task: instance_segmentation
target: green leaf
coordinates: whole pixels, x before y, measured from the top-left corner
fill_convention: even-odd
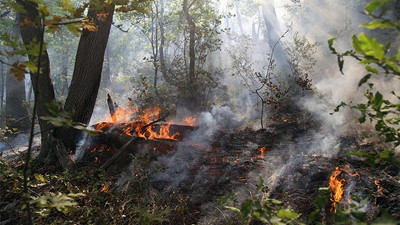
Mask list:
[[[393,152],[386,149],[385,150],[381,152],[380,157],[381,158],[385,160],[388,160],[389,161],[393,159],[394,155],[394,153]]]
[[[374,103],[372,107],[374,110],[379,111],[380,111],[382,105],[384,101],[383,100],[383,96],[380,92],[376,92],[374,99]]]
[[[371,78],[372,74],[368,74],[364,76],[359,82],[358,87],[360,87],[365,83]]]
[[[378,74],[379,72],[377,68],[374,68],[369,65],[366,65],[365,68],[366,70],[374,74]]]
[[[344,102],[341,102],[335,109],[333,113],[330,113],[330,115],[332,115],[336,112],[339,112],[341,110],[339,109],[348,105]]]
[[[228,206],[224,206],[224,208],[225,208],[232,211],[238,213],[239,215],[241,211],[237,208],[235,207]]]
[[[231,193],[233,194],[228,194],[230,195],[226,196],[219,200],[217,202],[218,205],[221,206],[225,204],[229,201],[231,201],[235,200],[236,194],[237,193]]]
[[[363,54],[363,55],[367,56],[372,57],[379,60],[380,61],[382,60],[385,54],[385,51],[383,45],[375,39],[373,38],[368,37],[365,33],[360,33],[358,37],[355,34],[353,37],[353,46],[357,53]]]
[[[243,201],[241,205],[240,213],[242,216],[242,217],[246,218],[250,216],[250,213],[252,209],[253,205],[253,201],[249,199],[247,199]]]
[[[359,118],[358,119],[359,123],[364,123],[366,120],[366,112],[361,112],[361,114]]]
[[[368,29],[375,29],[379,28],[384,29],[391,28],[395,28],[396,26],[392,21],[388,20],[383,21],[379,21],[375,20],[367,24],[363,24],[362,26]]]
[[[279,218],[288,219],[295,219],[299,217],[301,215],[292,210],[288,209],[282,209],[280,210],[279,210],[277,215]]]
[[[320,213],[320,210],[318,209],[309,214],[309,221],[311,222],[315,221],[317,217]]]
[[[338,39],[336,38],[332,38],[328,40],[329,49],[330,49],[333,54],[337,54],[336,50],[333,46],[334,41]]]
[[[375,10],[377,10],[387,4],[390,3],[391,0],[375,0],[370,2],[366,5],[365,9],[368,14],[373,14]]]
[[[261,175],[259,178],[259,180],[260,180],[258,185],[257,186],[256,192],[257,192],[264,188],[264,181]]]
[[[67,27],[68,30],[77,36],[79,36],[79,35],[81,31],[78,25],[76,24],[68,24]]]

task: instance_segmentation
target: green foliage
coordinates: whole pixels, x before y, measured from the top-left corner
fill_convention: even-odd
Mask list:
[[[325,223],[318,222],[318,216],[320,215],[324,217],[327,217],[326,211],[324,211],[330,202],[331,190],[327,187],[323,187],[318,189],[318,195],[314,203],[316,210],[309,215],[309,223],[312,224],[352,224],[356,225],[377,224],[386,224],[391,225],[398,224],[399,220],[394,219],[388,212],[385,208],[380,215],[372,221],[369,221],[365,209],[366,205],[370,202],[370,197],[363,199],[354,196],[351,198],[352,202],[348,207],[344,208],[340,204],[336,204],[336,212],[332,212],[333,216],[324,219]]]
[[[30,204],[35,205],[41,210],[37,211],[40,215],[45,216],[49,214],[51,208],[55,208],[58,211],[63,213],[67,213],[69,209],[73,208],[72,207],[77,205],[77,202],[73,199],[77,197],[81,197],[85,196],[85,195],[81,193],[75,194],[72,193],[68,194],[64,194],[59,192],[57,193],[51,193],[51,192],[46,194],[39,197],[34,197],[30,202]]]
[[[62,103],[55,101],[52,102],[46,105],[50,114],[49,116],[44,116],[40,118],[44,120],[45,120],[52,124],[53,126],[58,127],[70,127],[75,128],[75,129],[84,131],[88,134],[92,136],[98,136],[97,132],[93,130],[89,130],[85,127],[88,125],[82,123],[76,122],[73,121],[72,116],[74,114],[63,110]]]
[[[379,136],[385,137],[385,142],[392,143],[394,147],[400,146],[400,129],[398,125],[400,124],[400,97],[393,91],[391,92],[392,96],[384,96],[385,90],[376,90],[373,78],[377,78],[382,74],[392,78],[400,76],[400,49],[397,49],[397,54],[391,54],[392,47],[390,42],[384,44],[364,33],[352,36],[352,44],[354,49],[339,54],[333,46],[335,38],[328,40],[329,48],[333,54],[337,55],[339,69],[343,74],[344,61],[344,57],[348,56],[362,63],[367,73],[359,82],[359,88],[368,83],[368,86],[364,93],[366,102],[355,105],[349,105],[345,103],[341,103],[335,110],[336,113],[342,107],[347,105],[360,112],[359,122],[362,123],[368,121],[375,124],[375,128]],[[385,17],[389,4],[392,0],[385,0],[383,1],[372,1],[367,4],[365,8],[366,13],[371,16],[374,20],[363,26],[369,29],[393,29],[398,32],[400,31],[400,21],[393,21]],[[380,161],[390,162],[399,161],[399,159],[394,159],[394,149],[386,150],[377,155],[363,153],[351,153],[351,155],[356,155],[366,157],[369,165],[374,166]]]
[[[237,194],[231,194],[223,198],[218,201],[218,204],[226,209],[230,210],[236,213],[240,216],[240,220],[242,224],[250,224],[251,221],[254,220],[260,221],[264,223],[281,225],[282,224],[302,224],[298,219],[301,215],[292,210],[284,207],[282,202],[278,200],[274,199],[268,199],[268,198],[260,200],[254,199],[253,197],[250,199],[245,199],[238,207],[238,201],[236,197]],[[251,196],[256,196],[259,191],[267,189],[262,178],[260,176],[260,182],[257,188],[255,193],[252,193]],[[232,206],[227,203],[233,204]]]

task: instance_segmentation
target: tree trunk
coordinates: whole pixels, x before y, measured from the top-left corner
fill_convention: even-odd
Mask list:
[[[46,104],[50,103],[55,100],[55,96],[52,82],[50,76],[50,63],[48,55],[47,50],[44,50],[42,54],[41,63],[41,74],[37,80],[38,73],[31,72],[31,80],[33,88],[35,93],[39,93],[34,97],[37,98],[37,114],[39,121],[41,133],[42,147],[40,154],[37,158],[47,157],[47,154],[50,148],[48,141],[48,134],[51,133],[54,128],[53,125],[40,118],[49,114]],[[21,33],[22,38],[25,46],[29,46],[33,41],[39,42],[41,37],[40,30],[41,24],[39,16],[37,9],[37,4],[33,2],[26,0],[17,0],[17,3],[21,5],[25,9],[25,13],[20,13],[19,21],[23,22],[25,18],[31,21],[35,22],[36,26],[29,25],[25,25],[20,27]],[[38,60],[38,56],[28,55],[30,61],[37,62]]]
[[[110,84],[111,80],[111,75],[110,58],[110,52],[108,44],[105,51],[105,60],[102,71],[102,80],[101,78],[102,84],[100,85],[105,88]]]
[[[64,109],[69,112],[73,113],[73,121],[88,124],[92,115],[96,100],[101,80],[101,74],[103,66],[104,55],[108,40],[115,6],[114,4],[106,4],[105,1],[101,1],[102,9],[96,9],[92,3],[89,8],[88,13],[88,17],[94,19],[98,27],[98,31],[90,31],[86,29],[83,30],[78,47],[73,76],[66,101]],[[57,130],[57,136],[62,139],[67,148],[74,150],[81,136],[81,132],[72,128],[62,128]],[[105,22],[97,18],[97,13],[108,13]]]
[[[283,73],[284,75],[290,73],[288,62],[288,60],[281,42],[280,41],[281,35],[285,32],[281,31],[274,4],[273,4],[272,0],[268,0],[267,2],[262,5],[263,16],[265,24],[266,24],[267,32],[268,43],[271,47],[271,48],[275,46],[273,54],[273,57],[276,61],[277,66],[279,71]]]
[[[4,65],[5,64],[1,63],[1,88],[0,99],[1,115],[3,115],[4,103],[5,86],[5,82],[4,69]]]
[[[183,0],[183,10],[184,14],[189,26],[189,66],[188,77],[186,87],[186,91],[183,92],[184,96],[180,97],[182,101],[181,100],[181,104],[192,110],[196,111],[199,106],[197,99],[196,83],[195,64],[196,60],[195,47],[195,40],[196,26],[189,12],[190,6],[188,6],[188,0]]]
[[[238,24],[241,34],[245,34],[243,27],[243,25],[241,24],[243,24],[241,16],[239,9],[238,3],[235,4],[236,13]]]
[[[160,70],[165,80],[169,79],[168,78],[167,67],[166,69],[164,54],[165,37],[164,18],[164,0],[160,0],[160,16],[159,21],[160,33],[160,37],[159,56],[160,66]]]
[[[184,0],[183,5],[183,10],[187,21],[189,26],[189,73],[189,84],[193,84],[195,80],[195,38],[196,26],[189,12],[188,0]]]
[[[19,81],[14,78],[13,74],[8,74],[6,80],[6,108],[5,112],[7,125],[12,128],[17,128],[18,130],[23,131],[27,129],[29,123],[28,112],[25,104],[26,98],[25,81]],[[11,36],[16,36],[19,31],[18,23],[19,23],[18,15],[17,13],[16,22],[11,33]],[[22,57],[20,56],[14,56],[8,58],[8,63],[11,65],[17,62],[17,61],[21,61]]]

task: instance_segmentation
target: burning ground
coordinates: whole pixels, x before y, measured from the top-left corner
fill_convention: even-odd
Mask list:
[[[259,130],[243,127],[240,121],[225,107],[217,107],[210,112],[167,122],[151,123],[160,119],[169,120],[156,108],[143,110],[120,108],[124,116],[116,113],[114,118],[105,118],[92,126],[99,132],[99,136],[87,136],[80,152],[76,152],[74,156],[81,169],[78,176],[65,174],[56,178],[48,178],[48,183],[35,188],[36,191],[56,191],[83,192],[87,196],[78,198],[78,203],[84,203],[85,207],[78,207],[63,216],[63,222],[70,221],[90,208],[91,216],[80,216],[80,223],[101,223],[105,221],[129,224],[147,220],[152,223],[175,224],[238,224],[241,217],[216,202],[233,193],[237,193],[237,208],[243,200],[252,198],[261,201],[272,198],[282,201],[283,207],[292,209],[301,214],[300,219],[305,222],[309,221],[309,215],[317,209],[315,202],[321,189],[325,187],[330,189],[329,199],[320,210],[317,219],[327,224],[335,222],[334,211],[348,209],[354,204],[368,214],[368,220],[377,219],[384,208],[393,216],[399,218],[400,204],[399,166],[392,165],[381,171],[370,166],[365,158],[344,155],[357,149],[367,152],[375,150],[378,146],[357,135],[343,135],[335,137],[325,134],[331,124],[310,116],[310,111],[296,107],[287,108],[276,115],[266,130]],[[57,218],[57,214],[51,214],[40,222]],[[264,182],[263,188],[256,192],[261,178]]]

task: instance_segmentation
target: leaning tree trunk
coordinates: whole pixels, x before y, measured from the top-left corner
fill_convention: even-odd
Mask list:
[[[96,100],[101,80],[101,74],[103,66],[104,55],[108,40],[115,6],[114,4],[106,4],[104,0],[102,0],[101,9],[95,8],[94,4],[91,5],[88,11],[88,17],[94,20],[98,26],[97,31],[91,31],[84,29],[81,36],[77,51],[73,76],[66,101],[64,109],[69,112],[73,113],[73,121],[88,124],[92,115]],[[62,128],[57,130],[57,135],[70,150],[75,150],[76,144],[79,140],[82,133],[72,128]],[[96,16],[100,13],[107,13],[106,20],[101,20]]]
[[[27,108],[25,104],[26,99],[25,85],[25,81],[19,81],[11,74],[7,74],[6,83],[6,108],[5,112],[6,118],[6,122],[8,127],[15,128],[22,131],[28,128],[29,121]],[[16,22],[13,27],[11,34],[13,36],[17,36],[19,31],[19,16],[17,13]],[[11,65],[21,60],[22,56],[13,56],[8,58],[8,63]]]
[[[37,160],[46,158],[51,147],[49,143],[49,136],[54,128],[51,124],[40,118],[49,114],[46,104],[50,103],[55,100],[55,96],[52,82],[50,76],[50,63],[47,50],[43,50],[41,59],[41,74],[34,72],[30,72],[33,87],[37,100],[37,112],[41,133],[42,148]],[[25,0],[17,0],[17,3],[23,7],[25,12],[20,14],[19,22],[22,22],[26,19],[34,22],[37,26],[28,25],[24,25],[20,27],[22,39],[25,46],[29,46],[34,41],[38,44],[41,38],[40,29],[41,25],[39,14],[37,10],[37,4],[31,1]],[[38,56],[28,55],[30,61],[34,62],[38,62]]]

